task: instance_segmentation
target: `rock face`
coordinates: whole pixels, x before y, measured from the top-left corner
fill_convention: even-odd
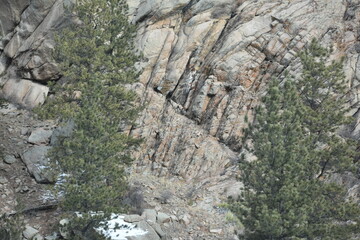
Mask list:
[[[345,56],[344,66],[349,86],[349,114],[359,120],[360,42],[360,23],[359,0],[222,0],[165,0],[128,0],[130,8],[129,16],[132,21],[138,23],[137,47],[142,51],[146,60],[140,82],[132,87],[140,96],[146,107],[138,121],[138,127],[132,130],[130,134],[147,139],[138,154],[137,169],[150,171],[154,174],[163,176],[178,175],[188,180],[212,178],[218,176],[230,175],[238,158],[242,129],[246,126],[245,115],[251,120],[253,108],[266,90],[267,82],[273,77],[280,77],[286,70],[296,75],[300,66],[295,55],[303,49],[312,38],[318,38],[323,45],[333,48],[332,58],[335,60]],[[30,108],[43,102],[48,91],[44,82],[58,78],[56,66],[51,57],[51,51],[53,47],[52,32],[65,22],[63,4],[63,0],[40,1],[0,0],[0,23],[2,38],[0,46],[0,82],[2,86],[2,95],[22,105]],[[360,137],[357,119],[353,127],[347,133],[354,137]]]
[[[6,0],[1,0],[0,19],[0,85],[2,89],[0,93],[5,98],[29,108],[32,108],[44,102],[48,92],[48,88],[43,83],[49,80],[53,80],[58,78],[57,74],[58,72],[55,62],[52,60],[51,53],[54,43],[52,37],[54,29],[58,28],[64,20],[63,0],[52,0],[48,1],[38,0],[18,0],[14,1]]]
[[[1,1],[1,5],[2,7],[0,11],[0,30],[1,36],[4,36],[12,31],[16,26],[19,23],[20,19],[21,12],[30,4],[30,1],[18,0],[11,1],[7,0],[9,1]]]
[[[146,139],[137,153],[132,183],[136,186],[143,181],[145,199],[152,209],[142,216],[127,216],[126,221],[141,223],[143,229],[148,229],[154,239],[167,239],[166,232],[172,239],[236,239],[232,226],[224,222],[225,214],[221,208],[214,208],[226,197],[239,196],[241,183],[235,181],[236,163],[239,157],[240,141],[246,118],[251,121],[254,107],[265,92],[267,84],[271,78],[281,78],[285,71],[297,76],[301,67],[295,56],[314,38],[318,38],[322,45],[333,48],[332,59],[337,61],[343,57],[348,89],[348,114],[354,117],[354,123],[342,133],[360,139],[360,10],[360,0],[156,0],[128,0],[130,21],[139,24],[136,45],[145,58],[140,82],[130,87],[136,91],[145,107],[135,127],[131,128],[130,134]],[[43,103],[49,91],[46,82],[59,79],[57,67],[51,56],[51,52],[54,47],[53,34],[69,22],[63,6],[73,0],[0,0],[0,96],[24,107],[31,108]],[[39,130],[29,132],[31,125],[21,130],[22,141],[36,145],[19,152],[30,173],[41,183],[55,181],[44,166],[48,163],[45,155],[49,147],[41,144],[48,144],[50,132]],[[334,181],[345,182],[349,190],[348,195],[359,199],[359,182],[356,176],[334,176]],[[15,199],[16,190],[10,187],[12,177],[0,178],[0,188],[5,189],[1,199]],[[55,147],[60,136],[70,134],[74,124],[69,123],[62,128],[55,130],[50,141]],[[13,211],[17,201],[0,201],[0,214]],[[17,118],[16,112],[11,109],[0,109],[0,113]],[[168,200],[161,194],[169,189],[175,195]],[[1,163],[0,168],[9,169],[15,164]]]
[[[134,135],[143,137],[147,140],[143,149],[139,156],[139,166],[149,167],[159,175],[179,175],[187,179],[213,177],[228,173],[233,163],[237,161],[242,130],[246,125],[244,119],[246,115],[251,121],[253,108],[266,90],[267,82],[273,77],[280,77],[287,70],[296,76],[299,66],[296,56],[312,38],[318,38],[323,45],[334,48],[332,59],[346,58],[344,64],[350,92],[349,97],[349,114],[356,114],[358,110],[358,86],[360,66],[358,46],[359,42],[359,26],[360,12],[353,10],[360,6],[360,1],[325,0],[265,1],[246,0],[240,1],[231,0],[221,1],[211,0],[189,1],[185,4],[181,1],[168,1],[164,4],[149,0],[140,2],[137,8],[133,6],[131,14],[133,21],[139,23],[137,43],[147,60],[147,64],[141,77],[141,85],[137,87],[147,107],[139,121],[139,128],[133,131]],[[350,130],[350,134],[355,135],[354,131]]]
[[[52,130],[43,128],[38,128],[31,132],[31,134],[28,139],[28,142],[37,145],[46,144],[50,142],[50,137],[52,136],[53,132]]]
[[[46,146],[35,146],[23,153],[21,157],[24,163],[25,163],[30,174],[34,176],[34,177],[38,183],[54,183],[56,179],[54,174],[51,170],[50,166],[50,162],[46,155],[47,155],[48,150],[52,147]]]

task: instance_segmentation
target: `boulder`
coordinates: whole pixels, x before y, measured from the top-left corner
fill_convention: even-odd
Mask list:
[[[155,232],[162,238],[164,238],[166,235],[164,231],[163,231],[158,223],[150,222],[147,223],[155,230]]]
[[[44,238],[41,234],[37,233],[31,240],[44,240]]]
[[[55,176],[54,170],[50,167],[50,160],[47,156],[48,151],[52,147],[46,146],[36,146],[31,148],[24,152],[21,156],[22,160],[25,164],[26,165],[29,172],[35,179],[38,183],[53,183],[56,181]]]
[[[8,183],[8,181],[6,177],[0,176],[0,184],[4,184]]]
[[[40,232],[36,229],[28,225],[27,226],[26,224],[25,229],[23,232],[23,236],[27,239],[34,239],[32,238]]]
[[[39,128],[32,131],[31,134],[28,139],[28,142],[34,144],[38,145],[45,144],[49,143],[50,142],[50,138],[52,135],[53,131],[48,129],[43,128]]]
[[[20,129],[20,134],[23,135],[27,135],[29,131],[29,129],[25,127],[24,127]]]
[[[46,97],[49,91],[48,87],[41,84],[37,83],[24,79],[9,79],[4,85],[0,92],[7,99],[11,101],[19,104],[27,108],[33,108],[40,105],[44,103]]]
[[[180,215],[179,222],[185,225],[189,225],[190,223],[190,216],[187,214],[185,214],[181,216]]]
[[[171,221],[171,217],[165,213],[161,212],[158,212],[157,217],[157,222],[161,224],[164,223],[170,222]]]
[[[5,155],[4,160],[5,163],[10,164],[15,163],[16,162],[16,158],[12,155]]]
[[[16,112],[18,109],[14,104],[8,103],[10,104],[6,104],[0,108],[0,113],[4,115],[8,115],[16,113]]]
[[[154,229],[145,221],[141,221],[136,224],[136,225],[138,228],[143,230],[146,231],[146,234],[142,235],[134,236],[130,236],[126,238],[129,240],[159,240],[161,239]]]
[[[69,239],[70,235],[67,229],[67,225],[69,224],[69,220],[67,219],[62,219],[61,221],[60,219],[59,226],[59,232],[62,238],[63,237],[65,239]]]
[[[56,233],[52,233],[54,234],[45,237],[45,240],[57,240],[58,239],[58,235]]]
[[[142,215],[142,217],[143,217],[148,221],[154,222],[155,224],[157,216],[156,210],[152,209],[145,209]]]
[[[144,220],[144,218],[145,217],[141,216],[135,214],[133,215],[125,215],[124,217],[124,221],[127,222],[131,223],[138,222]]]

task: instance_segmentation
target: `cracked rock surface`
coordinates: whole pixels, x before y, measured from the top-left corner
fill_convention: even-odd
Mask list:
[[[359,46],[360,12],[356,11],[360,4],[358,0],[294,0],[290,1],[240,0],[170,0],[164,1],[142,0],[129,0],[129,19],[138,25],[136,47],[141,50],[145,58],[140,82],[131,87],[137,91],[146,107],[138,121],[138,127],[130,133],[147,140],[137,155],[139,168],[164,176],[178,175],[186,179],[213,177],[230,172],[238,157],[242,129],[246,127],[245,116],[251,119],[253,109],[266,90],[267,82],[273,77],[280,77],[286,70],[295,75],[299,72],[299,64],[296,58],[297,53],[302,50],[311,39],[318,38],[323,45],[333,48],[332,60],[345,57],[344,67],[346,72],[349,90],[349,113],[357,118],[359,105],[358,90],[360,74]],[[53,35],[60,27],[69,23],[69,18],[65,17],[64,0],[40,1],[18,1],[0,0],[0,5],[5,7],[0,10],[1,31],[2,35],[0,47],[0,75],[1,95],[10,100],[26,107],[31,108],[44,102],[49,90],[45,82],[59,78],[56,65],[50,54],[54,46]],[[346,133],[354,137],[359,137],[358,119]]]
[[[142,97],[147,106],[139,120],[139,127],[131,132],[136,136],[142,137],[147,140],[139,154],[138,165],[150,170],[159,175],[179,175],[187,179],[205,178],[229,174],[238,157],[242,130],[246,127],[245,115],[251,120],[254,107],[266,90],[267,82],[272,78],[280,77],[287,71],[294,75],[298,74],[301,66],[295,56],[315,37],[325,46],[333,48],[332,60],[339,60],[345,56],[344,68],[347,78],[349,91],[348,102],[349,114],[358,119],[358,88],[360,76],[359,43],[360,12],[354,10],[360,8],[360,1],[326,0],[264,1],[266,0],[220,1],[211,0],[187,1],[186,5],[181,1],[166,1],[166,4],[149,0],[142,1],[136,5],[137,1],[131,1],[131,16],[133,21],[139,24],[137,46],[144,54],[146,62],[139,84],[134,87]],[[359,135],[357,119],[353,127],[346,133],[354,137]]]
[[[137,92],[145,106],[136,126],[129,132],[134,136],[146,139],[136,154],[133,172],[158,178],[179,178],[192,188],[191,183],[196,183],[196,188],[207,192],[196,200],[196,206],[208,206],[203,201],[210,196],[235,196],[240,193],[233,176],[237,173],[236,163],[239,157],[240,141],[247,117],[251,122],[254,108],[266,91],[267,82],[272,78],[281,78],[286,71],[296,76],[302,68],[296,57],[313,38],[317,38],[322,45],[333,49],[331,60],[339,60],[343,58],[348,90],[347,114],[354,117],[354,122],[342,133],[356,139],[360,139],[360,0],[164,0],[129,0],[129,20],[139,25],[135,45],[145,56],[140,82],[130,86]],[[26,108],[32,108],[44,102],[49,90],[45,82],[59,78],[56,64],[50,55],[54,46],[53,35],[57,30],[68,23],[69,19],[64,15],[63,0],[0,0],[0,95]],[[344,181],[357,183],[348,186],[352,194],[358,196],[358,182],[343,175]],[[213,234],[220,234],[219,226],[211,228]],[[182,223],[190,221],[184,212]]]

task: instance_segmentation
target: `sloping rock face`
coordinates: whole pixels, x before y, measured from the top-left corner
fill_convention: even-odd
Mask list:
[[[140,154],[141,163],[148,168],[149,164],[155,172],[161,175],[171,174],[180,175],[187,179],[220,176],[230,174],[232,164],[238,157],[242,129],[246,126],[245,115],[251,120],[253,108],[265,92],[268,81],[274,77],[280,77],[287,71],[296,75],[301,67],[296,59],[296,54],[300,51],[314,38],[318,38],[324,46],[332,47],[334,51],[331,57],[335,60],[345,57],[345,68],[349,89],[349,114],[358,115],[358,86],[360,67],[359,55],[360,13],[360,1],[325,0],[265,1],[250,0],[244,1],[226,0],[174,1],[148,1],[140,1],[138,7],[131,7],[133,20],[139,23],[137,43],[147,60],[141,79],[141,87],[147,107],[139,123],[139,128],[134,133],[147,139],[146,146]],[[359,134],[350,129],[349,134]]]
[[[0,86],[2,87],[1,96],[25,107],[32,108],[44,102],[49,90],[45,85],[46,81],[58,79],[56,63],[52,59],[51,55],[54,44],[53,39],[53,30],[58,28],[64,23],[64,1],[60,0],[18,0],[14,1],[10,0],[0,0]]]
[[[296,54],[303,49],[312,38],[318,38],[324,46],[332,47],[334,51],[331,57],[335,60],[345,57],[344,67],[346,72],[349,90],[349,114],[358,118],[359,100],[360,60],[360,0],[191,0],[129,0],[130,20],[138,24],[137,47],[142,51],[145,59],[142,65],[144,69],[139,83],[131,87],[140,95],[146,107],[138,122],[137,126],[131,130],[131,134],[146,139],[144,145],[138,153],[137,169],[161,176],[178,175],[186,179],[214,179],[229,176],[233,173],[239,152],[242,129],[246,127],[245,115],[251,120],[253,108],[265,92],[268,81],[273,77],[281,77],[286,70],[296,75],[301,67],[296,59]],[[44,83],[58,78],[56,67],[50,56],[53,46],[52,31],[65,22],[63,0],[44,1],[40,0],[0,0],[0,21],[2,38],[0,46],[0,80],[3,96],[27,107],[32,107],[43,102],[48,91]],[[359,129],[357,121],[347,134],[358,137]]]

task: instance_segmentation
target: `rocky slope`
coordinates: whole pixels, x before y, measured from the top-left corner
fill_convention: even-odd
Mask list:
[[[26,226],[23,233],[25,239],[33,239],[42,240],[44,235],[49,239],[59,239],[61,235],[66,236],[66,231],[59,230],[58,225],[62,223],[61,209],[57,208],[57,200],[48,183],[54,183],[53,174],[47,163],[46,152],[57,140],[57,135],[66,133],[67,128],[56,128],[53,121],[40,121],[33,117],[32,113],[24,109],[20,109],[11,104],[0,105],[0,146],[1,150],[0,159],[0,230],[3,226],[1,221],[1,217],[6,214],[24,213],[19,223]],[[132,189],[124,201],[134,207],[133,215],[125,216],[124,222],[119,218],[120,225],[126,225],[123,230],[110,235],[131,236],[131,240],[190,239],[233,239],[237,222],[232,220],[230,215],[221,205],[222,198],[218,195],[216,190],[229,184],[228,181],[211,184],[207,184],[208,188],[204,190],[202,182],[191,185],[179,177],[158,177],[148,174],[132,172],[129,178]],[[0,232],[0,239],[7,240],[7,236]],[[60,176],[55,184],[62,180]]]
[[[354,0],[140,0],[128,0],[130,20],[139,25],[136,44],[146,59],[140,64],[144,70],[138,83],[131,87],[140,95],[146,107],[138,121],[138,125],[131,130],[132,135],[146,139],[141,149],[136,154],[137,160],[133,170],[138,174],[161,177],[174,177],[193,187],[205,190],[212,189],[206,194],[225,197],[237,193],[238,186],[233,178],[239,153],[239,146],[246,115],[251,119],[252,110],[266,90],[267,82],[273,77],[280,77],[287,71],[296,75],[300,67],[296,57],[297,52],[301,51],[312,38],[318,38],[323,45],[333,48],[332,59],[337,60],[343,57],[348,84],[348,114],[354,116],[354,123],[345,133],[356,138],[360,137],[359,126],[360,36],[360,0]],[[0,50],[0,82],[2,96],[29,109],[44,102],[48,92],[47,81],[59,79],[56,66],[51,57],[53,32],[69,22],[64,13],[63,3],[68,4],[69,0],[0,0],[0,29],[1,33]],[[359,193],[359,185],[355,185],[355,192]]]

